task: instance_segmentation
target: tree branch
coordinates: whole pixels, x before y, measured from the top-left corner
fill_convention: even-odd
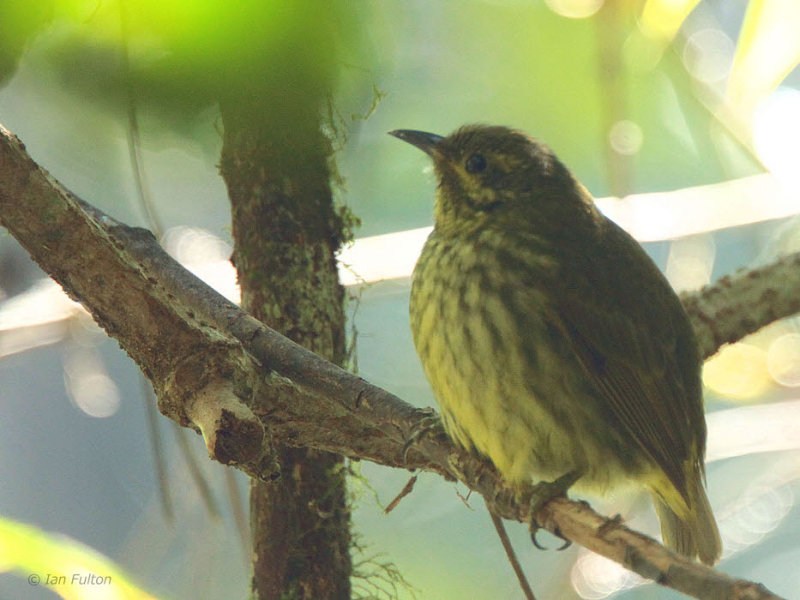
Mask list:
[[[707,358],[717,352],[723,345],[735,342],[773,322],[800,312],[800,252],[785,256],[766,266],[725,276],[696,293],[682,295],[681,300],[690,318],[699,342],[702,356]]]
[[[529,522],[530,487],[518,496],[507,489],[491,464],[454,446],[445,435],[423,435],[406,454],[404,445],[432,410],[415,408],[393,395],[333,365],[273,331],[216,293],[168,256],[148,231],[122,224],[71,194],[30,158],[17,138],[0,126],[0,221],[42,267],[88,310],[109,335],[115,337],[153,383],[162,414],[203,434],[211,458],[238,467],[249,475],[267,481],[279,475],[271,453],[273,440],[291,445],[321,449],[393,467],[433,471],[449,479],[457,479],[484,496],[492,512],[505,518]],[[651,539],[593,512],[586,503],[557,499],[546,504],[535,516],[538,523],[655,581],[698,598],[777,599],[762,586],[728,576],[677,556]],[[795,255],[763,269],[734,276],[685,299],[706,356],[722,343],[729,342],[800,309],[800,256]],[[756,312],[751,306],[768,299],[771,309]]]

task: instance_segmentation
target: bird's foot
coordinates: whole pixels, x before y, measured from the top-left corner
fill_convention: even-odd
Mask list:
[[[536,548],[542,550],[547,549],[539,544],[536,538],[536,535],[541,526],[536,522],[535,515],[546,503],[555,498],[561,496],[565,496],[570,487],[581,477],[579,471],[571,471],[551,482],[540,482],[534,488],[530,503],[530,533],[532,542]],[[557,549],[560,551],[569,547],[572,542],[564,537],[557,528],[553,533],[565,543]]]

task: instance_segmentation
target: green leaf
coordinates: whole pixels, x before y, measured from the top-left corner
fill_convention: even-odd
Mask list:
[[[744,116],[749,116],[759,101],[767,97],[800,62],[800,3],[795,0],[750,0],[739,38],[727,92],[728,102]]]
[[[89,593],[102,592],[101,596],[110,600],[156,600],[154,596],[135,586],[119,567],[106,557],[86,546],[66,536],[53,534],[23,523],[0,517],[0,571],[12,571],[25,578],[32,587],[47,587],[67,600],[87,598]]]
[[[652,40],[660,42],[665,46],[672,40],[685,20],[699,2],[699,0],[648,0],[644,7],[640,18],[639,25],[643,33]]]

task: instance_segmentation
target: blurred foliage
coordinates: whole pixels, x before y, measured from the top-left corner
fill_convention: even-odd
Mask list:
[[[751,0],[748,6],[738,43],[728,87],[729,101],[741,111],[751,111],[779,85],[797,65],[800,61],[800,4],[795,0]]]
[[[763,170],[752,151],[741,115],[730,116],[717,82],[701,81],[687,71],[685,41],[678,39],[683,24],[705,4],[694,0],[548,0],[536,3],[508,1],[413,3],[349,3],[342,0],[248,0],[232,3],[221,0],[195,1],[7,0],[0,5],[0,81],[8,81],[24,48],[36,42],[42,60],[37,67],[79,98],[122,115],[133,97],[139,109],[160,117],[165,130],[189,134],[203,110],[221,100],[240,107],[244,118],[263,118],[265,123],[307,119],[336,98],[331,116],[366,111],[341,109],[350,94],[362,108],[380,74],[390,71],[402,53],[417,54],[417,72],[392,74],[397,79],[412,77],[431,95],[408,102],[418,121],[437,120],[428,128],[443,134],[442,115],[475,116],[471,120],[517,124],[548,140],[578,172],[591,171],[590,189],[616,195],[666,188],[677,171],[683,175],[684,185],[707,183]],[[793,0],[751,0],[747,6],[728,90],[729,105],[751,109],[800,61],[800,5]],[[436,25],[435,36],[425,29],[423,22]]]
[[[743,19],[729,76],[725,98],[727,109],[734,113],[735,122],[732,126],[746,127],[758,103],[767,98],[800,62],[800,4],[794,0],[750,0]],[[658,46],[659,52],[674,40],[685,21],[700,0],[647,0],[643,9],[640,24],[641,32]]]
[[[49,588],[66,600],[76,600],[89,597],[113,600],[149,600],[155,597],[137,587],[121,569],[108,559],[95,551],[63,535],[54,535],[31,526],[0,517],[0,571],[13,571],[26,580],[31,587],[43,586]]]
[[[33,2],[26,0],[4,0],[0,5],[0,21],[3,25],[0,37],[0,84],[5,83],[13,74],[16,69],[22,52],[29,40],[43,28],[52,18],[54,5],[57,0],[44,0]]]
[[[191,123],[203,109],[224,97],[250,107],[261,104],[278,108],[288,105],[299,111],[311,102],[317,111],[330,96],[340,62],[358,45],[358,30],[353,23],[350,4],[337,0],[248,0],[234,3],[218,1],[143,0],[139,1],[53,0],[49,2],[12,1],[1,4],[0,20],[5,24],[0,39],[0,80],[7,80],[17,65],[23,46],[39,33],[45,63],[39,66],[54,75],[62,88],[96,104],[119,112],[125,109],[132,91],[142,109],[158,114],[179,131]],[[52,20],[53,26],[45,33],[41,29]]]

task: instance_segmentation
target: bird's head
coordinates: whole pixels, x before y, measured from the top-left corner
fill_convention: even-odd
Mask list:
[[[432,158],[439,183],[435,211],[436,230],[459,232],[495,226],[505,229],[518,227],[535,228],[566,225],[561,219],[574,219],[575,215],[595,211],[591,197],[547,146],[521,132],[500,126],[468,125],[446,137],[415,130],[397,130],[390,133],[422,150]]]

